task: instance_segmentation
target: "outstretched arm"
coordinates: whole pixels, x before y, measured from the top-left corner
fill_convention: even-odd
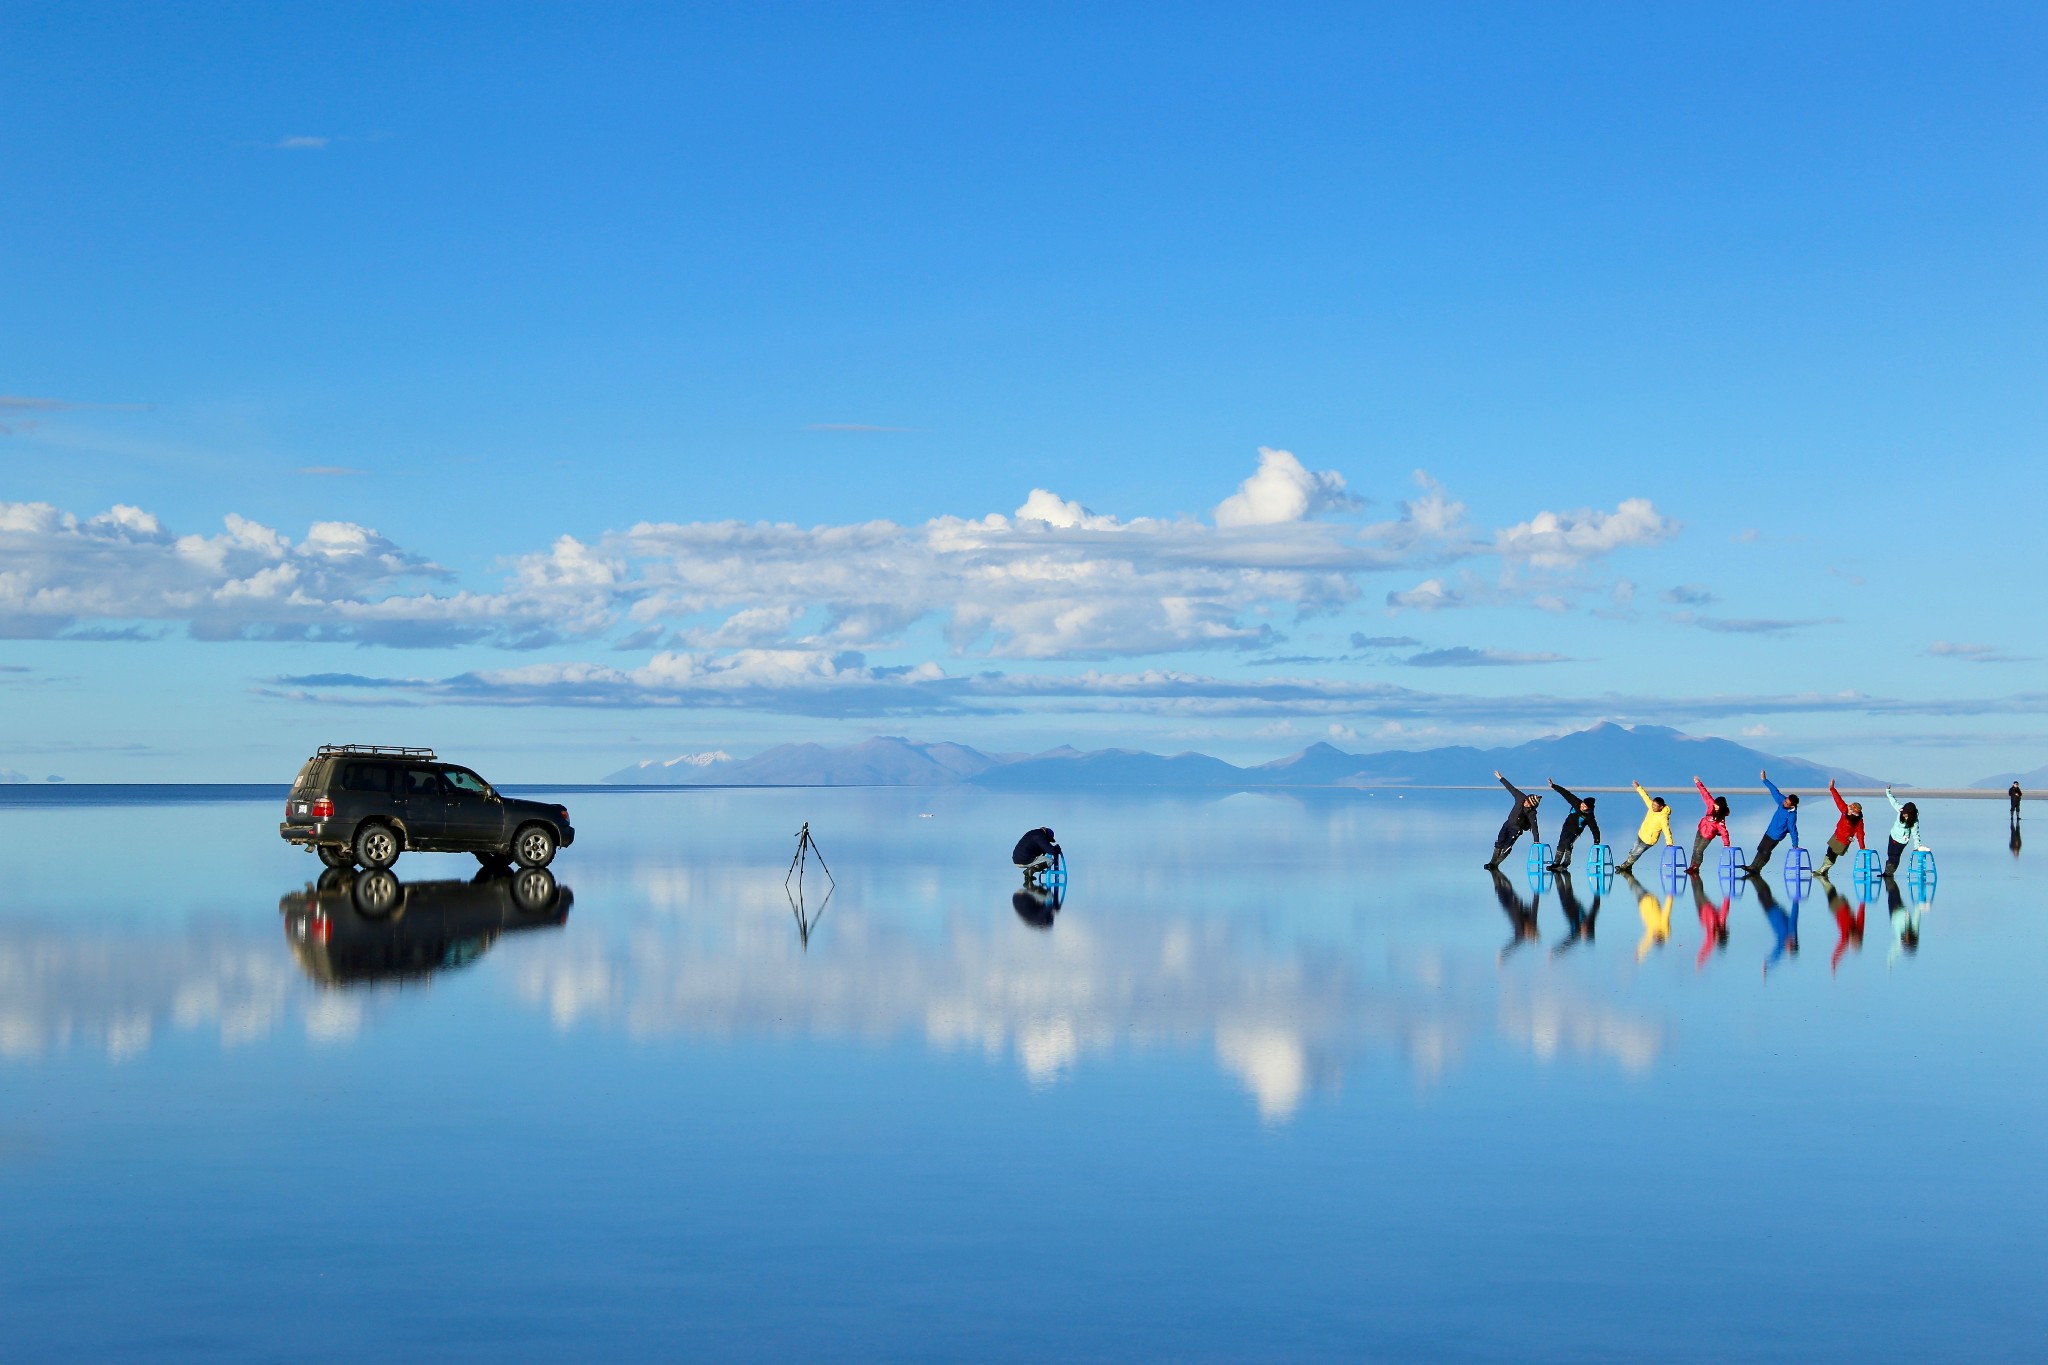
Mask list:
[[[1894,794],[1890,786],[1886,785],[1885,790],[1885,794],[1896,814],[1901,811],[1901,804]]]
[[[1848,804],[1839,792],[1835,783],[1831,778],[1828,788],[1830,794],[1841,815],[1846,816],[1848,812]]]
[[[1713,796],[1704,784],[1701,778],[1696,775],[1694,780],[1696,788],[1708,811],[1712,811],[1714,804]]]
[[[1639,781],[1632,781],[1632,786],[1647,808],[1653,808],[1650,795]]]
[[[1493,773],[1503,787],[1507,790],[1520,802],[1526,799],[1525,794],[1517,788],[1497,770]]]
[[[1580,798],[1568,790],[1564,788],[1553,779],[1548,785],[1560,795],[1570,808],[1576,809],[1580,803]]]
[[[1782,807],[1784,799],[1782,792],[1768,777],[1766,772],[1760,772],[1760,777],[1771,796],[1775,804]]]

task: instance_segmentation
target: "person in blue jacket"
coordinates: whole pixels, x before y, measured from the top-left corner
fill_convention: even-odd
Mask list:
[[[1768,863],[1776,847],[1789,836],[1795,848],[1799,846],[1797,823],[1798,795],[1785,795],[1770,780],[1766,772],[1760,772],[1760,777],[1772,797],[1774,808],[1769,824],[1746,871],[1752,877],[1757,876]]]

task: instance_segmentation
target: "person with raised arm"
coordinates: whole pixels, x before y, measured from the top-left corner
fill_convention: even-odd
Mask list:
[[[1824,859],[1816,870],[1819,876],[1825,877],[1834,863],[1845,853],[1852,837],[1860,850],[1866,848],[1863,811],[1861,802],[1846,802],[1838,790],[1835,783],[1831,778],[1828,789],[1839,812],[1838,823],[1826,846]]]
[[[1670,829],[1670,811],[1663,797],[1652,797],[1639,782],[1632,782],[1635,791],[1644,802],[1646,814],[1639,826],[1635,841],[1627,857],[1619,866],[1619,871],[1628,872],[1642,855],[1654,846],[1660,836],[1666,845],[1676,844]]]
[[[1548,784],[1567,802],[1568,812],[1562,823],[1553,861],[1550,865],[1552,871],[1562,871],[1569,868],[1573,847],[1582,830],[1590,830],[1596,845],[1602,841],[1595,811],[1596,798],[1581,798],[1552,780]]]
[[[1799,796],[1783,794],[1768,777],[1767,771],[1760,771],[1760,777],[1771,796],[1774,807],[1772,817],[1752,859],[1745,871],[1751,877],[1757,877],[1767,865],[1776,847],[1789,836],[1794,846],[1798,848],[1797,812]]]
[[[1889,836],[1885,871],[1888,876],[1896,873],[1900,861],[1909,846],[1922,851],[1932,851],[1921,839],[1919,824],[1919,814],[1916,803],[1909,801],[1901,804],[1887,784],[1885,793],[1895,812],[1895,822]]]
[[[1494,775],[1513,797],[1515,803],[1497,834],[1493,856],[1484,866],[1490,871],[1496,871],[1522,833],[1527,831],[1535,842],[1541,842],[1537,819],[1537,808],[1542,798],[1540,794],[1530,795],[1521,792],[1496,769]]]
[[[1726,848],[1732,846],[1732,840],[1727,824],[1730,809],[1725,798],[1716,797],[1710,793],[1699,776],[1695,775],[1695,786],[1705,805],[1705,812],[1697,824],[1688,875],[1696,876],[1700,873],[1705,851],[1715,837],[1719,837]]]

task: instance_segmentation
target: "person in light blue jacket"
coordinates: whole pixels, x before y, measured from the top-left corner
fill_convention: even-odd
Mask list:
[[[1746,870],[1750,876],[1757,876],[1768,863],[1776,847],[1789,836],[1794,847],[1799,847],[1797,824],[1798,795],[1785,795],[1770,780],[1766,772],[1760,772],[1760,777],[1772,797],[1774,806],[1772,817],[1751,861]]]
[[[1921,838],[1919,827],[1919,814],[1916,803],[1909,801],[1901,803],[1887,785],[1886,794],[1895,812],[1895,823],[1890,833],[1887,850],[1886,875],[1895,874],[1901,859],[1908,847],[1931,852]]]

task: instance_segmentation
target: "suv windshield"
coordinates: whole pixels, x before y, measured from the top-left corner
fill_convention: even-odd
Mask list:
[[[467,770],[456,768],[444,769],[443,776],[452,788],[459,792],[467,792],[487,796],[493,795],[492,789],[477,775]]]

